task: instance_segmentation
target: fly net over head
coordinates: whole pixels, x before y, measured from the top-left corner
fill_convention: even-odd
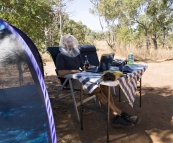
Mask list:
[[[71,57],[75,57],[80,54],[80,52],[78,48],[78,42],[76,38],[72,35],[68,34],[69,35],[62,36],[60,40],[59,47],[60,45],[60,52],[65,55]]]

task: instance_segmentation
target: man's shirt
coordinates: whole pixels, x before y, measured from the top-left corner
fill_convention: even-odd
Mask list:
[[[69,57],[65,55],[64,55],[61,53],[59,53],[56,59],[56,67],[57,71],[60,70],[79,70],[79,66],[80,67],[82,68],[84,65],[84,63],[82,59],[80,53],[78,56],[74,57]]]

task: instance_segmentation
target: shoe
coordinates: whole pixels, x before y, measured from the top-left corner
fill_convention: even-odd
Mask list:
[[[121,115],[121,117],[125,119],[126,121],[131,122],[134,124],[139,124],[141,120],[141,118],[137,116],[132,116],[124,112],[122,112]]]
[[[129,127],[133,127],[135,125],[131,122],[126,121],[123,117],[119,116],[115,116],[117,117],[114,117],[112,126],[116,128],[123,128],[127,127],[125,128]]]

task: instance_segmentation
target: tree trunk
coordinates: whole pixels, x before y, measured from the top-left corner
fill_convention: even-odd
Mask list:
[[[23,75],[21,62],[18,62],[17,65],[18,70],[19,74],[19,78],[18,76],[19,80],[20,85],[24,84],[23,83]]]
[[[149,49],[149,45],[148,34],[148,29],[147,28],[143,28],[145,29],[146,42],[146,46],[147,50]]]
[[[62,18],[61,5],[62,7],[61,1],[63,0],[60,0],[59,15],[60,21],[60,34],[61,38],[63,34],[62,31]]]
[[[164,26],[163,31],[163,49],[165,45],[165,39],[166,35],[165,30],[166,28]]]
[[[60,17],[60,36],[62,36],[62,21],[61,10],[59,15]]]
[[[153,34],[152,38],[155,50],[159,49],[158,48],[157,43],[156,36],[157,35]]]
[[[45,38],[46,36],[45,40],[46,38],[45,43],[45,47],[49,47],[52,46],[52,42],[51,39],[52,41],[51,36],[51,30],[49,28],[45,28],[44,33],[45,31]]]

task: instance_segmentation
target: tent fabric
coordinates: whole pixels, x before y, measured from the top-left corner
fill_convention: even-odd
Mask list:
[[[0,124],[1,122],[0,131],[0,139],[1,143],[9,143],[14,142],[21,143],[25,142],[30,143],[40,142],[45,143],[57,143],[57,140],[52,110],[47,90],[44,82],[43,75],[42,61],[38,51],[36,47],[31,40],[25,33],[4,21],[0,18]],[[36,53],[33,52],[37,51]]]
[[[44,72],[43,63],[41,57],[37,48],[30,38],[22,31],[16,27],[11,25],[15,30],[19,35],[20,33],[20,35],[26,43],[30,49],[32,53],[33,54],[35,59],[36,59],[38,65],[42,73],[42,74],[44,78]]]

